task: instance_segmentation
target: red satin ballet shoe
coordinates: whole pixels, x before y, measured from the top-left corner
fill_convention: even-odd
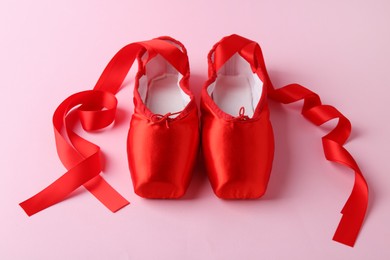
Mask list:
[[[197,108],[192,94],[188,87],[189,65],[186,50],[181,43],[169,37],[161,37],[148,41],[132,43],[122,48],[111,60],[100,77],[93,90],[85,91],[72,95],[62,102],[53,115],[53,121],[58,155],[68,171],[45,189],[20,204],[26,213],[30,216],[65,199],[68,195],[82,185],[113,213],[130,203],[104,180],[100,174],[102,170],[100,148],[96,145],[84,139],[73,131],[72,122],[78,118],[86,131],[101,129],[111,124],[115,118],[117,102],[115,95],[119,90],[129,70],[137,58],[139,67],[135,80],[134,99],[134,111],[128,136],[128,159],[135,192],[144,198],[177,198],[183,195],[187,188],[198,150],[199,138]]]
[[[156,53],[145,54],[139,58],[139,68],[141,68],[136,77],[134,96],[135,111],[132,117],[128,138],[128,159],[135,192],[141,197],[150,198],[178,198],[184,195],[189,183],[199,145],[199,131],[197,109],[193,95],[188,88],[189,70],[188,59],[185,47],[180,43],[171,39],[165,42],[172,44],[170,48],[176,48],[164,55],[168,50],[161,50],[155,49]]]
[[[215,194],[219,197],[225,199],[253,199],[261,197],[265,193],[271,170],[274,151],[273,131],[269,119],[269,111],[266,97],[267,87],[270,82],[267,73],[258,75],[252,71],[251,65],[245,58],[244,51],[250,52],[251,45],[247,45],[247,41],[240,37],[234,35],[230,37],[238,42],[233,45],[224,44],[227,39],[224,39],[213,47],[208,56],[209,68],[209,78],[202,90],[201,100],[202,118],[202,147],[206,169]]]
[[[270,173],[274,151],[274,145],[272,129],[269,119],[269,111],[267,103],[267,96],[283,104],[304,100],[302,111],[302,115],[317,126],[336,118],[338,122],[337,126],[322,138],[323,147],[326,158],[331,161],[343,164],[354,171],[355,181],[351,194],[342,211],[343,215],[333,239],[350,246],[354,245],[365,216],[368,202],[368,186],[355,160],[343,146],[350,134],[351,125],[348,119],[334,107],[327,105],[323,105],[320,98],[317,94],[298,84],[292,84],[278,89],[274,88],[268,76],[260,46],[255,42],[237,35],[232,35],[222,39],[213,47],[208,56],[209,70],[209,79],[205,84],[202,90],[201,100],[202,120],[202,147],[206,169],[213,189],[217,196],[224,199],[251,199],[259,197],[265,193]]]

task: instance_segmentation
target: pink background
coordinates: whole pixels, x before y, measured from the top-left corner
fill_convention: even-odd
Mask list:
[[[0,148],[1,172],[0,259],[302,259],[390,259],[390,204],[389,139],[390,125],[388,104],[390,65],[390,2],[386,0],[364,1],[274,1],[172,1],[20,1],[2,0],[0,4],[1,138]],[[127,166],[125,143],[132,108],[131,95],[133,82],[118,95],[120,112],[115,127],[96,134],[83,135],[99,144],[106,155],[107,166],[103,176],[130,201],[131,205],[113,215],[89,193],[80,189],[67,200],[30,218],[25,215],[18,203],[36,193],[65,172],[56,155],[51,120],[52,114],[59,103],[72,93],[92,88],[107,62],[119,48],[130,42],[148,39],[162,35],[170,35],[182,41],[188,48],[192,72],[191,87],[197,94],[207,76],[206,55],[212,45],[222,37],[236,32],[261,44],[272,80],[277,88],[292,82],[301,83],[320,94],[324,102],[336,106],[352,121],[354,128],[351,140],[346,146],[359,163],[371,187],[369,213],[354,249],[331,241],[341,215],[340,211],[352,188],[353,176],[350,171],[326,161],[323,156],[320,138],[334,122],[320,130],[300,116],[297,105],[283,106],[271,102],[272,116],[276,138],[276,151],[273,171],[267,193],[261,200],[228,202],[215,198],[200,162],[185,198],[177,201],[146,200],[134,195]]]

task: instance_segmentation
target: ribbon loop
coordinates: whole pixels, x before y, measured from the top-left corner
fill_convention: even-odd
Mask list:
[[[101,92],[101,94],[95,96],[92,100],[93,103],[88,104],[84,104],[77,109],[81,123],[83,127],[86,131],[91,131],[101,129],[106,127],[114,121],[115,117],[117,104],[117,100],[115,96],[108,92]],[[94,93],[98,93],[100,92],[95,90]]]

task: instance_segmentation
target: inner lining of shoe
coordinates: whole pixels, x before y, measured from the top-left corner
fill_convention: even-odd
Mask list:
[[[173,113],[182,111],[190,101],[190,96],[183,91],[179,84],[179,83],[183,76],[170,64],[160,55],[157,55],[147,63],[145,68],[146,74],[140,78],[138,91],[144,103],[152,113],[157,114],[164,115],[168,113]],[[175,117],[178,115],[173,115],[170,117]]]
[[[257,75],[256,73],[253,73],[248,62],[237,53],[236,53],[221,67],[217,73],[216,81],[211,84],[208,88],[208,93],[221,110],[233,116],[238,116],[241,107],[245,107],[245,115],[252,117],[255,109],[262,95],[263,83]]]

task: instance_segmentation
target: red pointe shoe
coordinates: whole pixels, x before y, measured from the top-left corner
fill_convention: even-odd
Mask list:
[[[279,89],[274,89],[267,73],[260,46],[255,42],[236,35],[232,35],[224,38],[213,47],[208,56],[209,70],[209,79],[202,90],[201,102],[202,116],[202,146],[207,172],[214,191],[218,197],[226,199],[249,199],[261,197],[266,190],[272,164],[274,149],[272,129],[269,119],[269,111],[267,103],[267,95],[276,101],[286,104],[304,99],[302,115],[317,126],[336,118],[339,122],[334,129],[322,138],[323,147],[325,155],[328,160],[340,163],[352,169],[355,174],[355,181],[351,194],[342,211],[343,215],[333,239],[346,245],[353,246],[360,230],[365,216],[368,202],[368,186],[355,160],[343,146],[349,136],[351,129],[351,125],[348,119],[334,107],[322,104],[320,98],[317,94],[298,84],[292,84]]]
[[[183,195],[187,188],[198,150],[199,140],[197,108],[193,96],[188,87],[189,65],[186,50],[180,42],[168,37],[162,37],[148,41],[132,43],[122,48],[110,61],[93,89],[72,95],[62,102],[53,115],[53,121],[58,155],[68,171],[45,189],[20,204],[26,213],[30,216],[65,199],[68,195],[82,185],[113,213],[130,203],[106,182],[100,174],[102,170],[100,148],[96,145],[86,140],[74,132],[72,127],[74,119],[79,119],[83,127],[86,131],[101,129],[111,124],[115,118],[117,102],[115,95],[119,90],[129,70],[136,59],[138,60],[139,70],[136,76],[134,94],[134,104],[135,108],[128,137],[128,158],[135,192],[142,197],[151,198],[177,198]]]
[[[197,109],[194,98],[188,87],[189,69],[187,53],[183,45],[177,41],[167,40],[172,51],[165,47],[161,49],[154,48],[155,53],[148,53],[138,58],[140,70],[136,77],[134,96],[135,111],[132,117],[128,138],[128,159],[135,192],[141,197],[150,198],[178,198],[183,196],[188,186],[199,146],[199,130]]]
[[[209,79],[202,90],[201,100],[202,118],[202,146],[206,169],[215,194],[219,197],[225,199],[253,199],[261,197],[266,189],[270,174],[274,152],[273,132],[269,119],[269,111],[266,97],[267,87],[270,82],[267,73],[260,76],[253,72],[250,64],[241,53],[251,47],[246,39],[234,35],[229,38],[238,42],[231,46],[229,39],[224,39],[213,47],[208,56],[209,68]]]

